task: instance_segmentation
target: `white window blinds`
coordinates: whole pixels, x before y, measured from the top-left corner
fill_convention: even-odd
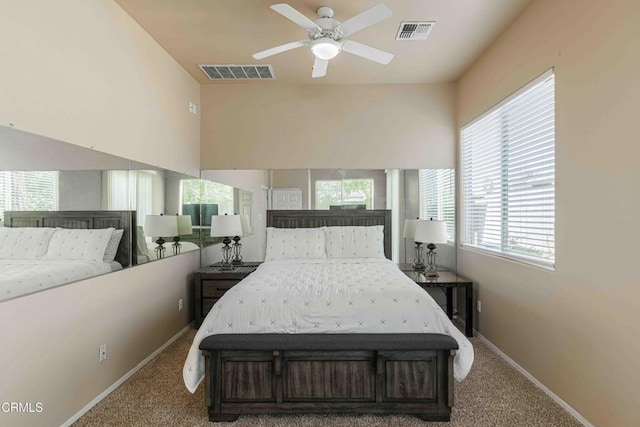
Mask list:
[[[420,211],[420,218],[425,219],[433,218],[435,220],[445,221],[447,228],[448,240],[452,242],[455,240],[455,171],[452,169],[421,169],[419,172],[419,189]]]
[[[0,171],[0,219],[4,219],[4,211],[50,211],[58,209],[59,200],[58,171]]]
[[[461,151],[463,212],[464,228],[462,238],[462,245],[545,266],[553,266],[555,258],[555,137],[554,102],[554,80],[553,69],[549,71],[465,127],[461,131]]]

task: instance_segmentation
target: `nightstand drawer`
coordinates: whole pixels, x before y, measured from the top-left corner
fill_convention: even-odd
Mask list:
[[[218,300],[230,289],[257,269],[260,263],[247,263],[243,265],[235,267],[231,270],[221,268],[218,264],[207,267],[203,267],[195,272],[194,297],[195,322],[197,327],[200,326],[204,318]]]
[[[219,298],[227,291],[239,282],[239,280],[202,280],[202,297]]]
[[[214,305],[219,299],[220,298],[203,298],[202,303],[202,312],[206,317],[206,315],[211,309]]]

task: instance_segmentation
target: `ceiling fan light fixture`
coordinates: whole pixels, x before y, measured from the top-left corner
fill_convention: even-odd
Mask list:
[[[312,53],[318,58],[322,60],[329,60],[333,58],[339,54],[341,50],[341,44],[332,39],[327,37],[325,37],[312,42],[311,49]]]

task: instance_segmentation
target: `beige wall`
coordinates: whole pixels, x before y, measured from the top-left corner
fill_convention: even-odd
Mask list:
[[[1,0],[0,22],[0,124],[83,146],[193,175],[199,173],[199,117],[188,112],[189,100],[199,105],[200,85],[162,49],[112,0],[62,0],[58,1],[26,0],[17,1]]]
[[[111,0],[2,1],[0,8],[0,125],[13,123],[16,128],[183,172],[199,173],[199,118],[188,113],[188,100],[199,103],[199,85]],[[199,250],[160,261],[0,303],[0,402],[42,402],[44,411],[39,414],[0,414],[1,426],[49,426],[62,424],[189,323],[190,313],[190,276],[199,265]],[[98,346],[107,343],[108,360],[98,364]],[[185,311],[178,312],[178,298],[185,299]]]
[[[640,146],[636,139],[640,93],[640,3],[636,0],[537,0],[462,77],[458,90],[458,124],[463,125],[550,67],[556,67],[556,271],[547,271],[459,249],[458,269],[475,281],[482,308],[477,325],[480,332],[591,422],[603,426],[623,426],[640,425],[640,407],[637,402],[640,371],[636,368],[640,345],[640,289],[637,270],[640,200]]]
[[[342,168],[346,169],[425,168],[453,168],[455,139],[455,84],[425,85],[283,85],[264,82],[264,85],[250,84],[206,85],[202,87],[202,169],[249,169]]]

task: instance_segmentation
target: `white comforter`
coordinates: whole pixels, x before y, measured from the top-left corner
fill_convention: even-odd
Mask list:
[[[188,390],[194,393],[204,376],[204,359],[199,349],[200,342],[209,335],[227,333],[441,333],[452,336],[458,343],[459,349],[454,359],[454,378],[460,381],[467,375],[473,362],[474,355],[471,343],[451,322],[445,313],[427,293],[399,270],[395,264],[385,259],[351,259],[347,260],[325,259],[319,260],[289,260],[264,262],[255,272],[225,293],[208,314],[195,337],[183,369],[183,379]]]
[[[0,299],[6,299],[67,283],[110,272],[114,269],[109,263],[92,261],[68,260],[46,260],[0,259]]]

